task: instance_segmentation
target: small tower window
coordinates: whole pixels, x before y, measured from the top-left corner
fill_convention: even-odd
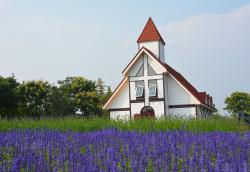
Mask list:
[[[143,92],[144,88],[143,85],[137,85],[136,88],[136,97],[142,97],[143,96]]]

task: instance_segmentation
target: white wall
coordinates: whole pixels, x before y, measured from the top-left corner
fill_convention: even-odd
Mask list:
[[[135,82],[130,82],[130,96],[131,100],[136,100],[136,93]]]
[[[167,116],[169,113],[169,107],[168,109],[169,105],[168,94],[168,90],[167,79],[166,74],[163,74],[163,79],[165,90],[165,109],[166,107],[165,112]]]
[[[159,48],[158,41],[150,41],[146,42],[143,42],[139,43],[139,48],[140,50],[143,46],[144,47],[148,49],[153,53],[155,54],[155,56],[159,58]]]
[[[186,108],[170,108],[169,110],[169,114],[170,116],[179,117],[196,117],[196,108],[194,107],[188,107]]]
[[[201,113],[201,107],[199,105],[197,108],[197,117],[200,117],[198,118],[203,117]]]
[[[140,103],[131,103],[131,116],[133,119],[134,115],[135,114],[140,114],[141,109],[144,107],[144,102]]]
[[[164,98],[164,94],[163,85],[163,79],[159,80],[157,80],[157,88],[158,94],[158,98]]]
[[[165,56],[164,49],[164,45],[160,40],[159,45],[160,55],[160,59],[164,64],[165,62]]]
[[[130,111],[110,111],[110,119],[115,120],[129,120],[130,118]]]
[[[110,104],[107,108],[108,109],[123,108],[129,108],[129,88],[128,81],[126,81],[121,89],[115,96]]]
[[[157,119],[164,117],[164,101],[153,101],[155,102],[150,102],[150,106],[154,109],[155,115]]]
[[[171,105],[191,104],[199,104],[198,100],[185,89],[175,80],[169,75],[167,75],[167,83],[168,101],[169,101],[168,104]]]

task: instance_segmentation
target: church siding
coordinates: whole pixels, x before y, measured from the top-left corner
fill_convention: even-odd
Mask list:
[[[164,117],[165,113],[164,115],[165,112],[164,109],[164,101],[153,101],[155,102],[150,102],[150,106],[154,109],[155,115],[157,119]]]
[[[167,88],[168,95],[169,105],[189,104],[199,104],[199,102],[190,94],[179,84],[178,84],[176,80],[171,77],[173,76],[168,75],[167,78],[167,84],[168,90]]]
[[[158,98],[164,98],[164,93],[163,88],[164,90],[163,85],[163,80],[161,79],[159,80],[157,80],[157,90]]]
[[[152,51],[151,52],[155,54],[156,57],[159,57],[159,50],[158,41],[147,41],[149,42],[145,42],[139,43],[139,48],[140,50],[143,46],[144,47],[148,49]]]
[[[164,48],[164,44],[161,42],[159,42],[159,55],[161,62],[165,63],[165,57]]]
[[[136,100],[136,93],[135,86],[135,82],[131,82],[130,80],[130,100]]]
[[[169,114],[169,110],[168,105],[169,107],[168,93],[167,78],[166,74],[163,74],[163,82],[164,92],[164,96],[165,102],[164,100],[165,106],[165,115],[167,116]]]
[[[188,107],[184,108],[170,108],[169,111],[169,115],[172,116],[177,117],[175,116],[180,117],[196,117],[196,107]]]
[[[109,109],[124,108],[130,107],[129,106],[129,87],[128,82],[129,84],[128,80],[123,86],[120,91],[120,93],[115,96],[113,101],[112,102],[109,106]]]
[[[141,109],[144,107],[144,102],[140,102],[142,103],[131,103],[131,118],[133,119],[135,114],[140,114]]]
[[[197,110],[196,113],[197,111],[196,117],[198,118],[202,117],[201,110],[201,106],[197,106]]]
[[[110,119],[115,120],[129,120],[130,118],[130,111],[110,111]]]

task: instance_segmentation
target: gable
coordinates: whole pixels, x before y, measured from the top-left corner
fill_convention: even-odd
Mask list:
[[[140,67],[143,62],[143,56],[146,54],[148,57],[148,62],[155,72],[161,74],[164,72],[166,72],[166,70],[164,66],[159,60],[160,59],[156,58],[154,54],[144,47],[142,47],[139,51],[126,67],[123,71],[122,74],[125,76],[129,75],[130,76],[135,76],[138,71]]]

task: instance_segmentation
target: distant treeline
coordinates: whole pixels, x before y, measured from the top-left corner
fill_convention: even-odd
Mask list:
[[[111,94],[111,90],[110,87],[104,85],[104,83],[100,78],[96,81],[89,80],[85,78],[81,77],[67,77],[63,80],[57,82],[57,85],[51,84],[49,82],[40,80],[24,81],[21,83],[17,82],[16,78],[14,76],[8,77],[4,77],[0,76],[0,118],[19,118],[28,117],[35,118],[47,117],[70,116],[84,116],[88,117],[93,116],[102,116],[108,113],[102,110],[102,107]]]

